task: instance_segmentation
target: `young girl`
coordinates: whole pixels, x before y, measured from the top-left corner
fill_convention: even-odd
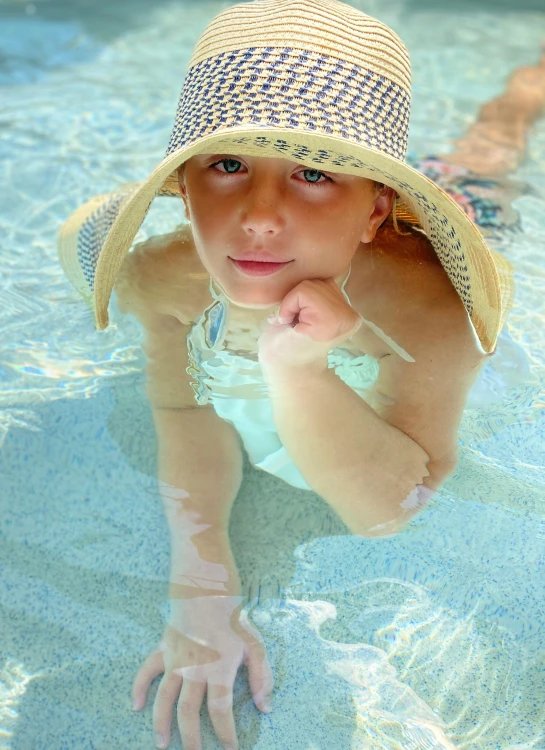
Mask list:
[[[174,702],[185,750],[201,749],[199,712],[205,693],[212,723],[223,748],[238,746],[232,708],[233,681],[244,662],[257,707],[269,711],[273,682],[262,639],[244,615],[240,582],[228,538],[229,513],[241,483],[243,449],[255,465],[297,487],[315,490],[332,507],[353,533],[371,537],[395,532],[420,510],[456,465],[457,430],[469,389],[486,357],[493,352],[513,294],[508,263],[489,250],[471,218],[491,235],[516,220],[502,196],[500,177],[516,167],[523,155],[526,129],[544,108],[544,63],[515,73],[504,96],[483,108],[479,120],[449,157],[429,157],[410,167],[405,161],[410,101],[409,54],[394,31],[337,0],[263,0],[229,8],[213,21],[197,44],[184,85],[167,156],[142,185],[93,200],[69,218],[60,235],[60,257],[68,277],[93,307],[98,329],[108,327],[108,303],[114,284],[120,309],[135,314],[144,327],[148,393],[158,437],[159,484],[171,535],[170,617],[162,640],[141,669],[132,688],[135,710],[142,709],[152,679],[163,674],[153,708],[157,747],[169,745]],[[183,199],[188,226],[129,250],[156,193]]]

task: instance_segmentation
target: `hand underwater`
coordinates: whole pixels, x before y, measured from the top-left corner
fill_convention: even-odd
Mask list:
[[[258,356],[266,379],[296,369],[326,370],[328,366],[328,352],[354,335],[362,324],[362,318],[348,303],[333,278],[323,280],[305,280],[292,289],[282,301],[277,316],[269,318],[267,326],[258,340]]]

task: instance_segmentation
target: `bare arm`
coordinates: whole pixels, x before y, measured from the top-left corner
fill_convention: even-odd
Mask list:
[[[203,594],[202,589],[218,593],[233,593],[239,590],[240,584],[229,542],[228,531],[230,512],[242,480],[242,457],[237,435],[229,424],[219,419],[213,410],[205,406],[187,410],[158,408],[153,411],[158,441],[158,470],[159,488],[171,538],[171,593],[175,598]]]
[[[453,289],[439,281],[434,288],[442,294],[435,296],[431,285],[426,286],[421,301],[414,294],[404,316],[393,316],[388,323],[394,337],[415,359],[409,363],[394,353],[381,357],[379,378],[365,402],[322,363],[317,367],[282,369],[269,368],[269,389],[275,422],[282,442],[309,485],[331,505],[354,533],[370,536],[396,532],[418,511],[457,465],[457,431],[469,390],[484,360],[476,345],[463,304]]]
[[[221,746],[237,744],[233,709],[233,685],[239,667],[244,661],[255,704],[263,711],[267,710],[266,698],[272,694],[273,676],[260,635],[242,613],[243,601],[240,579],[229,543],[228,530],[230,511],[242,478],[242,456],[238,435],[231,425],[219,418],[212,406],[197,406],[187,371],[187,338],[192,320],[186,311],[191,305],[187,277],[187,260],[183,247],[162,248],[160,238],[153,245],[128,255],[115,288],[121,310],[135,314],[144,327],[148,398],[151,403],[158,440],[158,482],[171,537],[171,566],[169,582],[169,617],[160,643],[150,654],[136,676],[132,693],[136,710],[143,708],[152,680],[162,675],[154,701],[154,732],[162,738],[160,746],[169,746],[172,716],[175,709],[184,747],[200,747],[200,707],[206,692],[209,714]]]
[[[170,289],[165,289],[166,277],[175,290],[174,299],[183,299],[183,288],[178,284],[170,263],[167,276],[162,256],[157,251],[147,255],[144,250],[127,256],[115,287],[120,311],[133,313],[143,325],[145,333],[144,349],[147,359],[147,375],[146,392],[152,408],[158,443],[158,473],[159,487],[171,535],[172,565],[171,585],[182,586],[177,596],[189,596],[198,587],[218,591],[229,590],[238,585],[238,576],[229,546],[228,531],[230,512],[242,479],[242,455],[238,435],[232,426],[217,416],[212,406],[197,406],[187,370],[187,339],[191,323],[180,321],[184,311],[167,308]],[[223,575],[216,564],[221,561],[221,567],[228,570],[227,580],[220,581]]]

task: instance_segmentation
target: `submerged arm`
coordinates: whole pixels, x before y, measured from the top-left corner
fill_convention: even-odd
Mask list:
[[[237,433],[230,425],[219,418],[211,405],[198,406],[187,370],[188,364],[187,337],[192,323],[179,320],[180,311],[168,309],[169,294],[173,299],[184,299],[185,289],[176,282],[176,266],[162,257],[160,250],[149,253],[143,252],[127,256],[115,287],[120,311],[133,313],[143,325],[145,336],[143,347],[146,357],[146,391],[153,413],[158,445],[158,485],[171,537],[171,587],[175,585],[177,597],[195,595],[198,589],[224,593],[238,590],[240,583],[229,543],[228,530],[231,509],[242,480],[242,453]]]
[[[394,353],[381,358],[379,377],[369,396],[370,405],[365,402],[331,371],[324,367],[271,371],[269,386],[275,422],[282,442],[309,485],[327,501],[354,533],[372,536],[396,531],[410,519],[455,468],[457,459],[457,431],[469,389],[484,359],[478,351],[464,310],[457,299],[423,318],[425,322],[397,339],[402,341],[415,360],[409,363]]]
[[[428,477],[427,463],[429,456],[415,441],[394,426],[385,421],[330,369],[319,372],[301,372],[298,377],[276,381],[270,388],[274,417],[281,441],[308,484],[338,513],[352,532],[365,536],[370,535],[375,528],[396,520],[404,515],[404,506],[412,492]]]

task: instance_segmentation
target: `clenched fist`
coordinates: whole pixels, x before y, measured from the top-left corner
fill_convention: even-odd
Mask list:
[[[324,280],[305,280],[292,289],[283,300],[276,318],[269,318],[269,324],[260,337],[258,343],[258,355],[265,377],[273,377],[276,373],[289,371],[293,368],[327,369],[328,363],[327,356],[329,351],[338,346],[355,334],[362,324],[362,318],[349,304],[333,278]]]

